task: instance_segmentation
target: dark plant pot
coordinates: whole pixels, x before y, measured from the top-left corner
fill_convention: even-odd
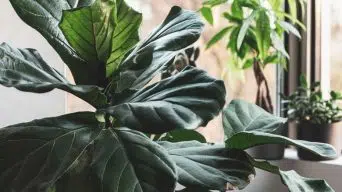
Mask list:
[[[273,160],[280,160],[284,158],[284,154],[286,146],[287,145],[275,144],[267,144],[265,145],[257,146],[246,150],[248,154],[249,154],[254,158],[258,159]],[[284,136],[287,136],[287,130],[289,129],[283,129],[282,131],[277,134]]]
[[[315,142],[327,143],[333,146],[336,150],[338,154],[338,156],[340,156],[342,149],[342,124],[341,122],[329,124],[314,124],[307,121],[303,121],[297,124],[297,138],[300,140],[304,140],[308,141]],[[316,155],[306,151],[299,148],[298,149],[298,156],[300,159],[307,160],[312,160],[316,161],[323,160],[328,160],[330,159],[324,158],[322,158]]]
[[[284,155],[285,147],[285,145],[273,144],[267,144],[265,145],[257,146],[246,150],[250,156],[251,155],[254,158],[258,159],[273,160],[278,160],[283,159]]]

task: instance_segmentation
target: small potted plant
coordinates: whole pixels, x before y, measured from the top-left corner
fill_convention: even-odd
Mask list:
[[[338,106],[337,102],[342,99],[342,94],[335,91],[330,91],[330,98],[327,99],[323,98],[321,89],[320,82],[316,82],[311,86],[309,86],[304,75],[301,75],[300,80],[300,85],[294,93],[287,97],[283,97],[287,105],[286,109],[288,114],[289,119],[296,122],[297,126],[297,135],[298,139],[307,141],[328,143],[335,147],[339,154],[341,153],[342,145],[341,139],[342,133],[340,121],[342,120],[342,109]],[[298,148],[298,155],[301,159],[308,160],[325,160],[314,155],[306,153],[306,152]]]

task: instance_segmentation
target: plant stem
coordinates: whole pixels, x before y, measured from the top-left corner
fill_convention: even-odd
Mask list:
[[[262,70],[260,60],[259,62],[256,58],[254,61],[253,68],[254,73],[257,84],[257,90],[256,101],[256,105],[257,105],[266,110],[267,112],[272,113],[274,112],[274,110],[271,97],[270,95],[270,91],[268,83],[266,78]]]

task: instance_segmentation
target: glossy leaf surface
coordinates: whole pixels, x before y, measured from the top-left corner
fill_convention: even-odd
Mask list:
[[[1,84],[7,87],[14,87],[19,90],[27,92],[42,93],[48,92],[56,88],[69,92],[86,101],[95,107],[102,107],[106,105],[107,100],[105,95],[103,94],[102,89],[96,86],[80,85],[73,85],[66,80],[61,74],[45,62],[36,50],[32,49],[16,49],[11,47],[7,44],[2,44],[0,47],[0,84]]]
[[[124,0],[120,0],[116,1],[112,0],[107,1],[97,0],[92,6],[71,10],[64,11],[62,19],[59,25],[63,33],[70,44],[76,51],[81,58],[87,61],[87,65],[96,65],[97,68],[102,69],[106,76],[109,77],[118,67],[125,55],[139,40],[138,30],[142,19],[142,16],[127,5]]]
[[[212,9],[209,7],[202,7],[204,8],[200,8],[202,9],[200,10],[203,16],[206,20],[208,22],[212,25],[213,25],[213,16]]]
[[[283,127],[287,120],[287,119],[275,116],[267,112],[260,107],[254,104],[241,100],[233,100],[223,111],[223,125],[225,132],[226,137],[229,138],[238,133],[244,131],[257,131],[270,133],[275,132]]]
[[[223,107],[225,102],[225,88],[223,82],[210,77],[205,71],[196,68],[188,67],[182,71],[182,72],[147,87],[136,92],[120,101],[114,101],[117,105],[101,110],[113,116],[118,121],[120,125],[124,126],[147,133],[164,133],[176,129],[195,129],[200,126],[204,126],[214,117],[218,114]]]
[[[63,11],[92,5],[95,0],[56,0],[52,1],[40,0],[10,0],[13,7],[21,19],[26,23],[41,33],[58,53],[65,63],[67,64],[71,71],[77,84],[95,85],[99,84],[99,79],[101,79],[102,71],[94,65],[87,65],[86,61],[80,57],[67,41],[58,25],[61,20]]]
[[[151,141],[145,136],[138,132],[124,128],[106,129],[96,121],[94,113],[88,112],[82,112],[53,118],[49,118],[11,126],[0,129],[0,186],[2,190],[14,192],[29,191],[45,191],[53,186],[60,178],[65,176],[76,167],[80,173],[86,169],[90,169],[92,180],[92,184],[96,191],[111,192],[132,191],[160,191],[173,192],[175,187],[177,177],[175,166],[164,149]],[[84,166],[77,166],[77,165],[83,162]],[[80,189],[74,188],[75,192]]]
[[[244,151],[238,150],[229,150],[219,145],[210,145],[192,141],[187,142],[172,143],[168,142],[159,142],[160,145],[167,149],[171,157],[175,161],[178,171],[179,183],[190,188],[198,188],[223,191],[230,189],[242,189],[248,184],[253,177],[255,173],[253,165],[248,161],[248,156]]]
[[[199,15],[195,12],[181,9],[180,7],[173,7],[164,22],[151,33],[149,37],[139,43],[136,47],[125,59],[120,67],[121,72],[118,79],[115,79],[117,86],[115,92],[121,92],[127,88],[135,89],[139,89],[143,87],[160,71],[170,64],[170,61],[182,50],[194,43],[198,39],[203,28],[203,24]]]
[[[320,179],[316,179],[303,177],[299,175],[294,171],[283,171],[278,168],[278,167],[273,165],[266,161],[260,161],[252,160],[253,163],[255,167],[275,174],[279,175],[283,183],[283,184],[287,186],[290,192],[309,192],[313,191],[322,192],[334,192],[334,191],[325,180]]]
[[[271,45],[271,33],[270,20],[266,12],[266,10],[259,10],[256,19],[256,26],[255,31],[258,48],[260,58],[262,59],[266,57],[267,56],[267,52],[269,49]]]
[[[331,145],[323,143],[310,142],[301,140],[295,140],[282,136],[274,134],[256,131],[245,131],[236,134],[232,137],[226,140],[226,145],[228,148],[241,149],[247,149],[256,146],[267,144],[280,144],[285,146],[288,145],[292,145],[301,148],[319,156],[325,158],[329,158],[333,159],[337,157],[337,154],[335,150]],[[244,140],[246,142],[240,142]]]

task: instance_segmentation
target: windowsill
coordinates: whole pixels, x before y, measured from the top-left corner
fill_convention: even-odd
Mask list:
[[[298,158],[297,154],[297,150],[292,148],[289,148],[285,150],[284,159],[287,160],[296,160],[308,162],[313,163],[319,163],[333,165],[337,165],[342,166],[342,156],[341,156],[338,158],[334,160],[320,161],[312,161],[302,160]]]

